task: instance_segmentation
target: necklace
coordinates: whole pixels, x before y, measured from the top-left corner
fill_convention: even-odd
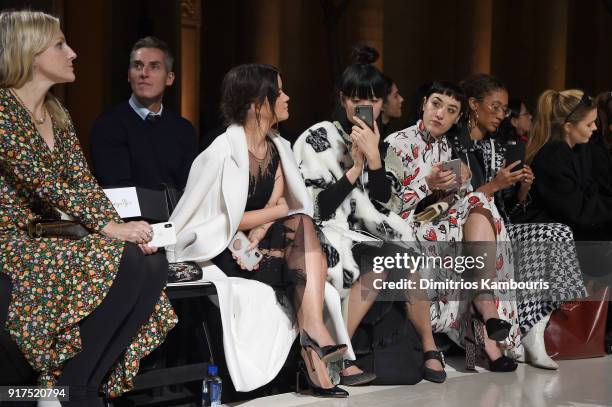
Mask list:
[[[265,160],[267,154],[268,146],[268,145],[266,141],[266,149],[263,155],[263,157],[257,157],[253,151],[249,148],[248,149],[249,153],[258,161],[261,162]]]
[[[25,110],[26,110],[37,125],[41,125],[45,123],[47,115],[47,110],[43,103],[43,114],[42,118],[37,118],[31,110],[30,110],[19,96],[15,90],[11,88],[10,90],[11,92],[16,98]]]

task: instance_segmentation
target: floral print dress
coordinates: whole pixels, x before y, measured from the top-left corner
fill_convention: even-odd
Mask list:
[[[421,242],[425,251],[429,254],[442,256],[459,254],[452,244],[436,244],[427,242],[461,242],[463,238],[463,227],[472,209],[483,208],[490,212],[494,222],[497,241],[495,265],[496,280],[501,282],[513,280],[514,276],[511,247],[505,227],[492,198],[472,190],[469,180],[461,187],[447,211],[432,222],[418,222],[414,220],[415,211],[419,202],[433,194],[425,180],[435,163],[448,161],[453,158],[451,145],[446,137],[434,138],[425,128],[423,122],[419,121],[416,125],[390,135],[384,140],[390,145],[384,158],[387,174],[391,180],[392,190],[391,200],[383,204],[408,222],[415,232],[416,241]],[[465,320],[462,316],[468,302],[457,300],[464,298],[459,290],[436,289],[430,291],[432,327],[434,331],[446,333],[455,343],[462,344],[466,330]],[[494,290],[499,316],[512,324],[511,332],[504,346],[518,355],[521,351],[516,301],[507,290]],[[460,281],[462,275],[451,269],[443,268],[422,270],[421,277],[433,278],[440,281]]]
[[[63,364],[82,350],[78,322],[93,312],[106,296],[117,273],[124,246],[122,241],[101,235],[100,230],[111,220],[120,222],[118,215],[88,169],[70,120],[65,131],[54,121],[53,126],[55,145],[52,152],[37,131],[28,113],[8,89],[0,88],[0,247],[0,271],[11,278],[13,285],[12,296],[5,328],[17,344],[30,364],[39,374],[39,385],[51,386],[61,374]],[[112,368],[103,389],[111,398],[130,389],[141,359],[164,341],[167,332],[176,324],[177,319],[166,296],[163,292],[153,313]],[[74,217],[92,232],[86,237],[76,241],[56,238],[30,238],[27,233],[27,224],[38,218],[57,217],[54,208]]]

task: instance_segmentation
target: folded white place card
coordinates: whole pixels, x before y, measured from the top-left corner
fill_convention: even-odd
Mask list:
[[[133,187],[123,187],[121,188],[109,188],[103,190],[115,208],[121,218],[141,217],[141,211],[135,186]]]

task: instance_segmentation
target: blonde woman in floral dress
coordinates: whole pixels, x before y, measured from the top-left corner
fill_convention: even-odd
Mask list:
[[[140,360],[162,342],[177,320],[163,291],[166,282],[167,264],[164,257],[146,243],[152,239],[151,227],[145,222],[122,223],[112,206],[89,172],[68,114],[48,90],[55,84],[75,81],[73,63],[76,55],[66,42],[57,19],[44,13],[27,11],[8,11],[0,14],[0,247],[0,271],[10,277],[13,285],[5,328],[38,375],[39,385],[70,385],[70,406],[104,406],[101,391],[112,397],[130,388]],[[73,217],[88,229],[89,235],[78,240],[51,237],[31,238],[26,231],[33,220],[57,217],[58,210]]]

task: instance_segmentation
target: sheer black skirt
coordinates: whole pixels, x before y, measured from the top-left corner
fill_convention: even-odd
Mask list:
[[[258,245],[258,249],[264,255],[257,270],[250,271],[242,269],[232,255],[231,251],[227,248],[211,261],[229,277],[239,277],[259,281],[270,286],[275,290],[278,301],[284,305],[288,305],[286,301],[298,307],[301,302],[302,293],[306,284],[306,270],[307,258],[314,262],[318,258],[325,261],[321,247],[318,229],[311,217],[304,214],[295,214],[279,219],[274,222]]]

